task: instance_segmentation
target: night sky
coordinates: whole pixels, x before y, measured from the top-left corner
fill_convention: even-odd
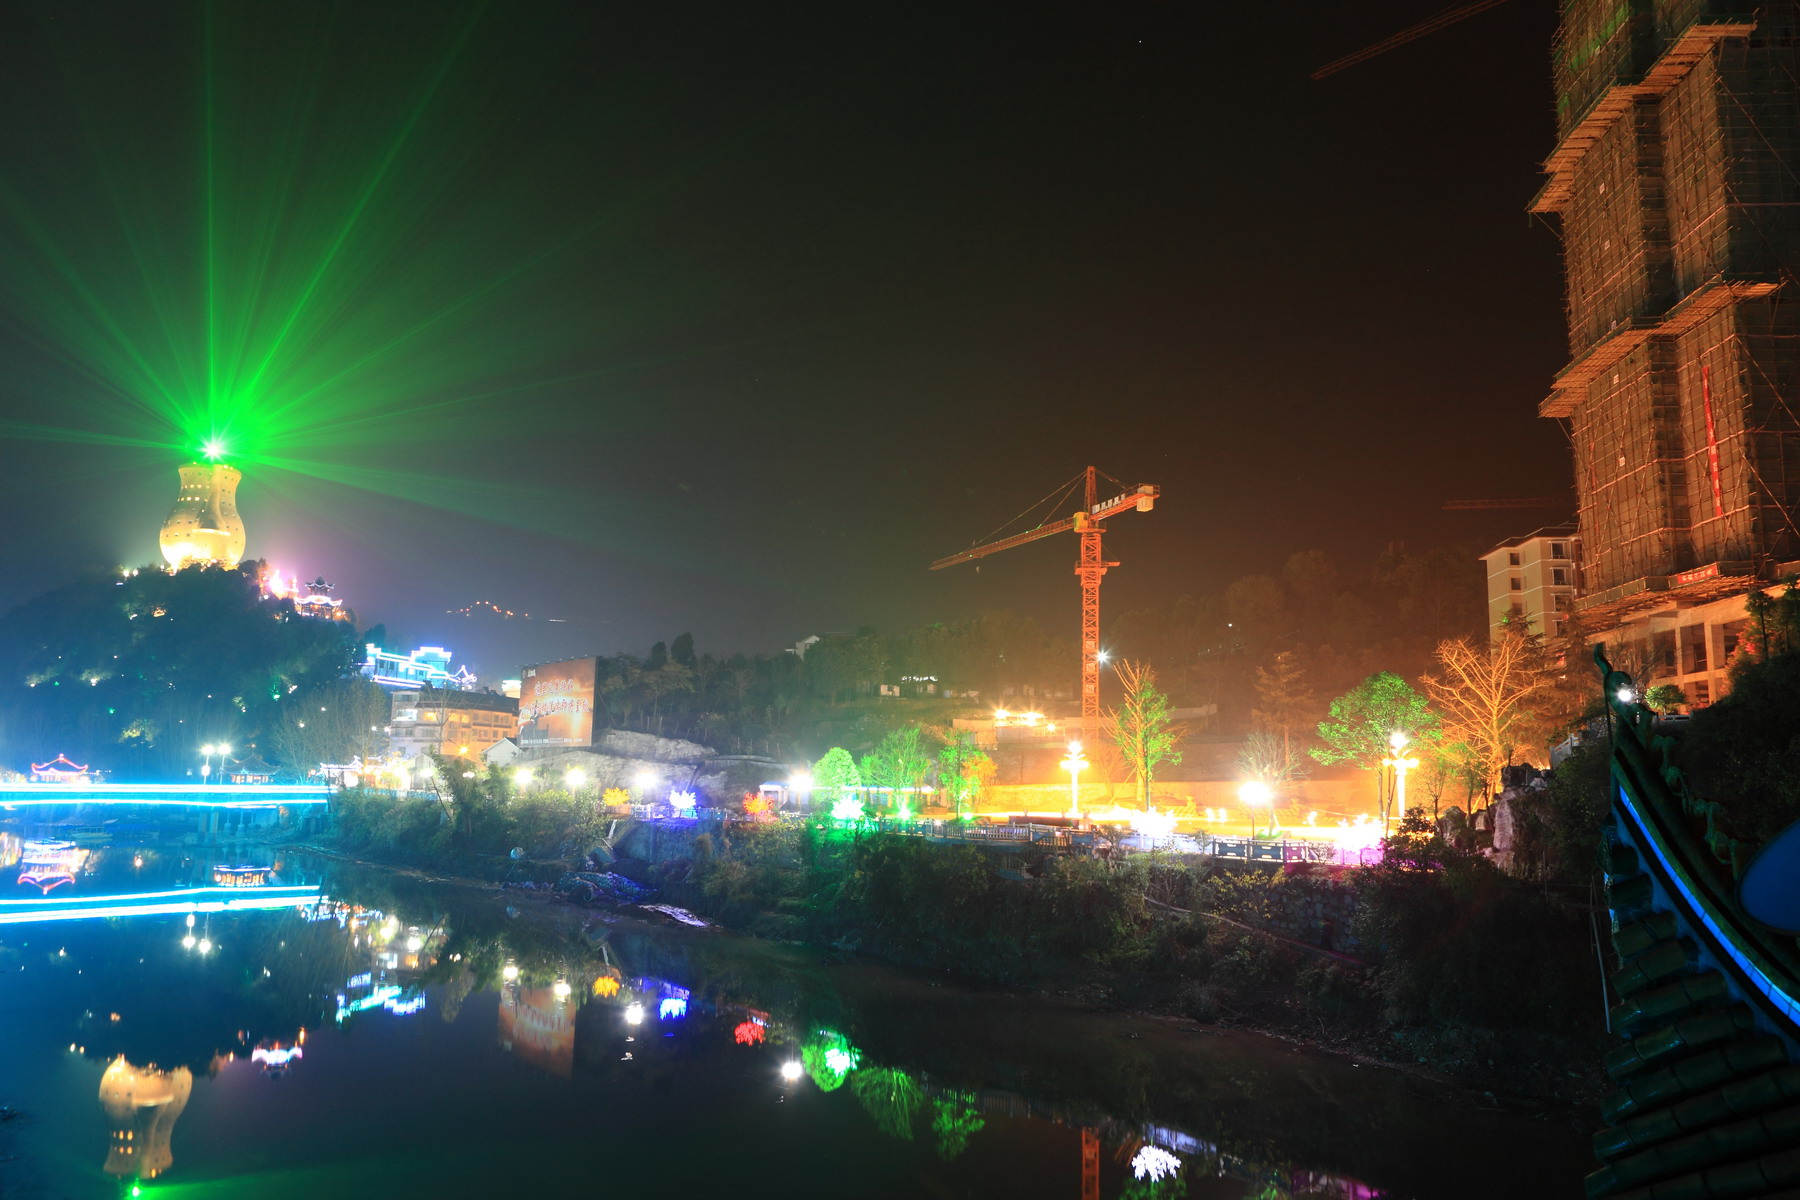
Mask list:
[[[130,385],[130,344],[163,339],[148,355],[198,360],[209,93],[217,210],[236,223],[215,245],[226,316],[264,321],[316,277],[305,318],[274,358],[307,399],[267,426],[239,493],[252,555],[334,581],[365,623],[464,650],[485,675],[511,674],[518,660],[631,650],[691,629],[702,651],[771,650],[815,631],[905,627],[1007,606],[1075,634],[1071,537],[936,575],[925,564],[986,535],[1087,465],[1164,487],[1163,504],[1112,523],[1106,611],[1160,604],[1322,547],[1351,570],[1390,542],[1487,544],[1570,515],[1569,511],[1443,513],[1445,500],[1570,494],[1564,435],[1534,410],[1565,356],[1556,232],[1523,213],[1551,143],[1548,0],[1517,0],[1317,83],[1308,71],[1438,11],[1438,0],[1386,3],[1103,5],[1064,15],[1030,6],[329,5],[53,4],[0,17],[0,394],[9,536],[0,604],[12,605],[91,566],[150,561],[190,438]],[[557,621],[479,627],[445,612],[482,600]],[[274,403],[254,387],[228,400],[247,429]],[[95,314],[134,314],[123,334]]]

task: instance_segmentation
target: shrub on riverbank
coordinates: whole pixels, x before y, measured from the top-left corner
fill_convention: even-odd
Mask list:
[[[585,853],[598,840],[603,827],[593,802],[554,788],[522,795],[505,793],[498,785],[458,780],[460,786],[438,800],[347,788],[333,799],[334,839],[346,852],[392,861],[472,873],[479,860],[505,855],[516,846],[530,858],[563,859]]]
[[[1563,1033],[1592,1033],[1602,1008],[1599,969],[1593,951],[1590,915],[1535,885],[1504,875],[1481,857],[1443,854],[1437,870],[1420,870],[1397,862],[1369,868],[1359,876],[1358,936],[1380,955],[1375,978],[1388,1023],[1445,1023]]]

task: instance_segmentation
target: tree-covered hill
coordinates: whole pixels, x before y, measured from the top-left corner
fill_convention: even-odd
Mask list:
[[[191,568],[172,574],[158,568],[90,574],[0,616],[0,765],[17,771],[61,753],[110,772],[116,780],[180,779],[199,765],[201,744],[222,741],[247,749],[278,721],[281,710],[353,673],[358,636],[351,622],[302,618],[288,601],[260,597],[256,563],[248,561],[237,568]]]

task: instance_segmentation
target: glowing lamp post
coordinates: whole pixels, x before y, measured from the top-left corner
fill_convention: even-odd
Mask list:
[[[1273,792],[1267,784],[1258,780],[1251,780],[1242,784],[1239,789],[1239,797],[1249,814],[1251,830],[1251,838],[1254,842],[1257,835],[1256,807],[1272,804]]]
[[[1068,754],[1059,764],[1070,775],[1070,809],[1068,815],[1072,818],[1079,818],[1080,814],[1079,774],[1089,765],[1080,741],[1070,741],[1068,745]]]
[[[1395,774],[1395,795],[1394,818],[1397,822],[1405,816],[1405,789],[1406,773],[1420,765],[1418,758],[1405,755],[1404,751],[1410,742],[1408,735],[1396,729],[1390,736],[1389,743],[1394,752],[1393,756],[1382,760],[1384,765],[1392,768]]]
[[[211,758],[215,756],[220,757],[220,774],[224,773],[224,759],[231,753],[231,747],[227,744],[207,744],[202,746],[203,763],[201,774],[203,784],[208,783],[212,774]]]
[[[798,797],[798,807],[805,812],[810,812],[810,793],[813,783],[810,773],[804,771],[794,774],[790,780],[790,785]]]

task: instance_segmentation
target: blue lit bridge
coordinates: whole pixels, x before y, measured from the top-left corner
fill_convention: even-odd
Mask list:
[[[1800,1182],[1800,944],[1750,918],[1739,902],[1738,882],[1747,857],[1721,825],[1717,806],[1693,795],[1667,756],[1673,742],[1655,733],[1653,714],[1636,701],[1634,684],[1597,650],[1613,725],[1613,802],[1608,824],[1605,870],[1616,960],[1611,982],[1618,999],[1609,1016],[1611,1029],[1626,1040],[1604,1062],[1617,1088],[1601,1106],[1607,1126],[1594,1139],[1602,1167],[1586,1180],[1588,1195],[1616,1200],[1714,1200],[1795,1195]]]

